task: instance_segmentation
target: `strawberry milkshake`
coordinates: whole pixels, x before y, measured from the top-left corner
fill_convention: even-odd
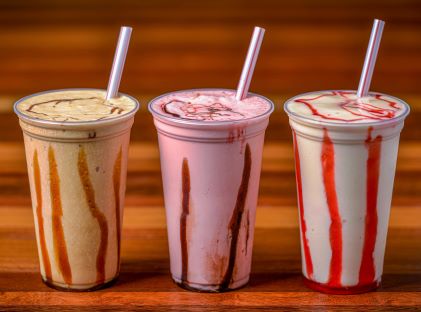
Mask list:
[[[355,91],[340,91],[321,91],[302,94],[289,99],[284,105],[293,132],[297,188],[301,235],[301,248],[303,273],[307,286],[326,293],[349,294],[369,291],[378,287],[381,280],[396,163],[400,134],[410,107],[403,101],[389,95],[373,92],[359,99]]]
[[[191,290],[209,292],[219,292],[236,289],[247,284],[250,275],[255,217],[259,185],[264,135],[273,106],[271,101],[261,96],[249,93],[248,97],[240,101],[235,99],[235,90],[213,89],[198,89],[168,93],[153,100],[149,105],[158,133],[169,245],[172,278],[181,287]]]

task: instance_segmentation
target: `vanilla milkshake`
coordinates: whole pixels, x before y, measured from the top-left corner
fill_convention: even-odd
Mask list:
[[[28,96],[16,102],[14,108],[19,118],[24,137],[26,155],[42,280],[51,287],[63,290],[94,290],[110,284],[119,274],[120,240],[126,182],[127,156],[130,132],[134,117],[139,105],[135,99],[123,94],[108,101],[105,100],[106,91],[93,89],[66,89],[43,92]]]
[[[216,292],[231,290],[244,286],[249,280],[251,264],[255,217],[259,185],[264,134],[273,108],[272,102],[261,96],[249,93],[248,97],[241,101],[235,100],[235,90],[213,89],[198,89],[168,93],[153,100],[149,105],[158,133],[167,223],[172,278],[180,286],[190,290]]]
[[[302,266],[306,284],[311,288],[328,293],[349,294],[369,291],[377,288],[381,280],[394,178],[400,133],[403,127],[405,118],[409,112],[409,106],[403,101],[388,95],[372,92],[366,97],[358,98],[355,91],[319,91],[299,95],[287,101],[284,107],[288,115],[293,133],[299,213],[300,219]]]

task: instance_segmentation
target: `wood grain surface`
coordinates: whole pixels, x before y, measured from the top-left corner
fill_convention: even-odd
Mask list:
[[[29,1],[0,1],[0,310],[17,311],[132,311],[138,309],[146,311],[286,311],[421,311],[421,2],[415,0],[351,1],[318,0],[281,1],[273,0],[246,1],[95,0]],[[282,106],[283,101],[294,94],[319,89],[356,89],[373,18],[387,21],[371,89],[397,96],[407,101],[412,109],[402,133],[385,261],[383,285],[377,292],[351,296],[333,296],[313,292],[302,285],[300,273],[299,236],[291,134]],[[151,117],[146,108],[148,100],[164,92],[185,88],[204,87],[236,88],[254,24],[265,27],[266,34],[251,89],[274,100],[276,105],[266,136],[257,218],[251,281],[248,286],[238,291],[222,294],[200,294],[185,291],[173,284],[170,276],[157,140]],[[142,106],[132,131],[122,243],[121,275],[114,287],[91,293],[61,293],[43,285],[40,278],[22,137],[18,122],[12,111],[12,103],[22,96],[47,89],[77,87],[105,88],[120,25],[131,25],[134,29],[121,90],[140,99]]]

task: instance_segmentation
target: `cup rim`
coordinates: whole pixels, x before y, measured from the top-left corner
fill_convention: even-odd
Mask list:
[[[347,92],[357,92],[356,90],[342,89],[331,89],[327,90],[312,91],[303,93],[294,96],[290,98],[285,101],[283,107],[285,112],[290,118],[300,122],[318,127],[323,127],[325,126],[333,128],[352,128],[376,126],[383,126],[388,125],[392,123],[396,123],[406,118],[410,112],[410,106],[406,102],[399,98],[384,93],[372,91],[367,94],[377,94],[384,95],[391,98],[403,103],[405,110],[402,114],[394,118],[384,120],[367,122],[348,123],[342,122],[337,122],[316,120],[309,117],[300,115],[291,111],[287,108],[287,104],[291,101],[298,97],[307,95],[319,92],[342,91]]]
[[[140,104],[138,100],[132,96],[124,93],[120,92],[118,94],[129,98],[135,103],[135,107],[130,111],[123,115],[100,120],[82,121],[61,121],[47,120],[34,117],[25,114],[18,110],[17,106],[23,101],[28,99],[39,95],[63,91],[75,91],[79,90],[102,91],[106,91],[105,89],[93,88],[63,88],[61,89],[55,89],[37,92],[23,97],[16,101],[13,106],[13,110],[20,120],[27,122],[27,123],[39,126],[45,126],[51,128],[61,128],[66,127],[70,128],[84,126],[97,125],[102,126],[116,123],[130,118],[140,109]]]
[[[152,105],[157,101],[163,97],[176,93],[180,93],[192,91],[211,91],[215,90],[222,91],[236,91],[235,89],[221,88],[194,88],[190,89],[185,89],[167,92],[156,97],[149,101],[148,105],[148,109],[152,114],[156,118],[170,122],[179,125],[193,126],[204,127],[213,127],[222,126],[243,124],[252,121],[259,120],[265,118],[271,114],[275,110],[275,105],[272,100],[266,97],[256,93],[248,92],[248,94],[259,97],[266,101],[270,104],[270,108],[262,114],[255,116],[247,118],[235,120],[211,121],[212,122],[202,120],[188,119],[180,118],[163,114],[153,109]]]

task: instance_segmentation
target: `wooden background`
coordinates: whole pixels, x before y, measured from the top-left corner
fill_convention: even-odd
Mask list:
[[[26,1],[0,1],[0,310],[75,311],[92,308],[108,311],[143,309],[149,311],[164,309],[173,311],[258,310],[330,311],[350,311],[355,309],[391,311],[414,311],[421,308],[421,3],[415,0],[351,1],[318,0],[280,1],[274,0],[242,1],[98,0]],[[383,288],[374,293],[355,296],[330,296],[309,291],[300,282],[299,239],[291,136],[286,117],[282,111],[282,103],[288,97],[305,91],[336,88],[356,89],[373,18],[387,21],[371,89],[401,97],[411,105],[412,111],[402,135],[386,256]],[[193,87],[236,87],[254,24],[267,29],[251,89],[272,98],[277,106],[268,130],[264,156],[253,259],[252,279],[249,286],[239,291],[213,295],[187,292],[174,285],[170,279],[158,153],[155,130],[146,106],[149,99],[164,92]],[[40,281],[22,138],[17,119],[12,112],[12,104],[19,97],[42,90],[73,87],[106,87],[120,25],[132,25],[134,29],[121,90],[139,98],[143,105],[132,132],[122,249],[121,278],[114,287],[99,292],[79,294],[56,292],[44,286]]]

